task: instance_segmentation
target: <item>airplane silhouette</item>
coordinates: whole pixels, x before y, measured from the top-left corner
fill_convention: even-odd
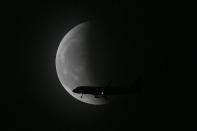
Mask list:
[[[115,95],[128,94],[134,94],[139,93],[140,90],[139,85],[139,81],[140,83],[139,79],[133,83],[131,87],[110,87],[111,82],[106,86],[79,86],[74,89],[73,88],[73,92],[78,94],[82,94],[81,97],[82,99],[83,95],[84,94],[89,94],[94,95],[95,98],[100,98],[102,97],[107,98],[107,96]]]

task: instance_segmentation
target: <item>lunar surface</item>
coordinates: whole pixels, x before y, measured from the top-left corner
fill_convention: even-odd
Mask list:
[[[98,105],[106,104],[107,100],[104,98],[95,98],[93,95],[89,94],[84,94],[82,98],[81,99],[81,94],[77,94],[71,91],[74,89],[79,86],[96,86],[95,81],[90,69],[90,65],[88,61],[88,52],[87,47],[89,37],[90,29],[91,26],[89,22],[85,22],[76,26],[67,33],[61,41],[57,51],[56,58],[56,70],[60,81],[63,86],[69,94],[78,100],[89,104]],[[93,44],[95,43],[90,43]]]

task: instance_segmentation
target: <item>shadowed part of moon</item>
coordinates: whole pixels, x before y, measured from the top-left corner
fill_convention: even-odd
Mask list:
[[[91,73],[91,68],[88,60],[89,56],[88,49],[88,44],[92,44],[93,45],[95,43],[89,43],[90,31],[91,26],[89,22],[85,22],[85,23],[80,24],[75,27],[68,32],[64,37],[61,42],[58,48],[56,56],[56,68],[59,80],[68,93],[72,96],[80,101],[91,104],[98,105],[106,104],[107,100],[103,98],[96,98],[92,95],[86,94],[85,93],[81,99],[81,94],[77,94],[72,92],[72,90],[79,86],[91,85],[96,86],[96,80],[95,82],[93,75],[95,75]]]

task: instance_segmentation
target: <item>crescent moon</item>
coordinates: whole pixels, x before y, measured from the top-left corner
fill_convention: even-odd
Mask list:
[[[89,94],[84,94],[82,98],[81,99],[81,94],[77,94],[71,91],[74,89],[78,86],[85,86],[83,85],[90,86],[96,86],[95,81],[92,76],[93,75],[90,70],[90,65],[88,62],[88,49],[87,51],[88,46],[89,32],[91,26],[90,22],[85,22],[78,25],[73,28],[65,35],[61,41],[57,51],[56,58],[56,69],[59,80],[60,81],[62,85],[71,96],[82,102],[95,105],[102,105],[107,103],[107,100],[104,98],[95,98],[93,95]]]

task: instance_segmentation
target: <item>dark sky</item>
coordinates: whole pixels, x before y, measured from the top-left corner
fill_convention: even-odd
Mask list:
[[[12,115],[8,122],[13,121],[13,126],[7,126],[8,129],[19,130],[77,131],[82,130],[86,131],[93,130],[97,131],[114,130],[133,130],[137,131],[144,130],[175,130],[182,129],[194,131],[196,127],[195,125],[196,111],[196,94],[194,90],[195,84],[196,64],[196,48],[190,45],[186,42],[185,21],[185,10],[181,4],[166,2],[157,3],[139,2],[134,1],[132,2],[89,2],[85,3],[76,1],[59,3],[31,2],[27,2],[17,3],[12,5],[7,16],[13,32],[7,34],[11,35],[16,34],[14,38],[9,40],[11,44],[10,48],[15,50],[14,59],[13,63],[17,65],[19,72],[15,73],[15,79],[19,85],[11,87],[17,88],[8,96],[11,96],[9,100],[15,100],[8,107]],[[99,28],[104,28],[106,32],[104,40],[105,48],[101,48],[90,53],[98,53],[105,52],[111,53],[111,56],[98,62],[91,54],[90,60],[92,65],[92,71],[96,71],[100,63],[105,75],[101,73],[99,77],[94,79],[100,80],[101,78],[112,79],[112,84],[128,84],[139,77],[142,79],[140,87],[142,91],[140,94],[131,96],[115,96],[108,105],[100,106],[94,106],[82,103],[70,96],[62,86],[58,79],[55,68],[55,57],[58,46],[63,36],[73,27],[78,24],[88,20],[100,22]],[[105,67],[99,62],[108,63]]]

